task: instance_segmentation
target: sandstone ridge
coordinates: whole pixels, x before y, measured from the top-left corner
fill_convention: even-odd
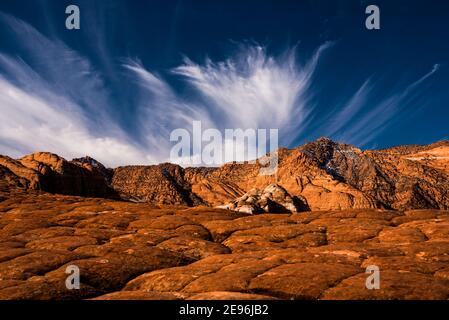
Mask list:
[[[217,168],[185,168],[169,163],[147,166],[130,166],[108,169],[89,157],[67,161],[56,155],[48,153],[36,153],[17,160],[0,155],[0,185],[5,185],[62,194],[102,197],[119,196],[123,199],[138,202],[146,202],[158,205],[215,206],[234,206],[230,203],[240,199],[253,189],[263,190],[274,183],[285,191],[291,199],[300,199],[298,210],[333,210],[377,208],[402,210],[415,209],[449,209],[449,141],[443,141],[423,146],[402,146],[379,150],[362,150],[350,145],[335,142],[325,137],[293,149],[278,149],[279,165],[275,176],[259,176],[260,163],[229,163]],[[251,205],[242,210],[265,211],[263,207],[250,209]]]
[[[6,156],[0,156],[0,185],[3,185],[4,190],[12,188],[24,188],[30,190],[40,190],[52,193],[71,195],[105,197],[116,197],[116,193],[108,183],[108,181],[112,175],[112,170],[108,170],[102,165],[95,161],[96,166],[86,160],[94,160],[90,158],[75,159],[74,161],[68,161],[57,155],[45,152],[38,152],[16,160]]]

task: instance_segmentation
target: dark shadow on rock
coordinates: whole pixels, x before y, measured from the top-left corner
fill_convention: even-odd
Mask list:
[[[297,209],[298,212],[308,211],[312,211],[311,210],[305,199],[301,199],[301,198],[297,196],[293,196],[292,199],[294,204]]]

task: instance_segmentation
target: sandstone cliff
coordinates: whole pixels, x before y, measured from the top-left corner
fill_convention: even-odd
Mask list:
[[[293,149],[282,148],[278,150],[279,164],[276,174],[272,176],[259,176],[260,164],[229,163],[217,168],[185,168],[169,163],[150,166],[131,166],[108,169],[90,157],[67,161],[56,155],[48,153],[36,153],[16,160],[0,155],[0,189],[23,188],[65,194],[102,197],[112,197],[116,191],[122,199],[164,205],[175,205],[194,206],[199,205],[218,206],[236,201],[253,189],[262,190],[273,183],[284,189],[292,198],[301,199],[301,210],[333,210],[377,208],[402,210],[415,209],[449,209],[449,140],[423,146],[411,145],[379,150],[361,150],[353,146],[335,142],[325,137]]]
[[[191,186],[185,178],[185,170],[179,166],[168,163],[150,166],[134,166],[120,167],[114,170],[112,181],[112,185],[122,198],[135,201],[148,202],[163,205],[184,205],[191,206],[205,203],[195,195],[191,190]]]
[[[271,183],[277,183],[288,191],[290,195],[305,198],[310,210],[328,210],[360,208],[413,209],[425,208],[444,209],[449,208],[449,184],[448,180],[449,150],[449,142],[440,142],[426,146],[405,146],[388,149],[363,151],[350,145],[337,143],[326,138],[322,138],[295,149],[282,149],[278,150],[279,164],[276,176],[259,176],[259,164],[227,164],[214,170],[208,170],[205,175],[201,170],[190,174],[193,192],[213,205],[219,205],[239,197],[252,188],[262,189]]]
[[[40,190],[52,193],[71,195],[103,197],[116,197],[115,192],[107,183],[107,169],[102,166],[97,167],[84,162],[80,159],[71,162],[51,153],[40,152],[29,155],[17,160],[4,156],[0,156],[0,178],[2,185],[11,188],[21,187],[31,190]]]

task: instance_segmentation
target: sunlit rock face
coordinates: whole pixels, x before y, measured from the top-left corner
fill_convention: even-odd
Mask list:
[[[306,299],[449,299],[449,226],[447,158],[448,142],[441,142],[426,146],[404,146],[374,151],[364,151],[323,138],[298,148],[279,150],[279,165],[276,177],[259,176],[259,164],[227,164],[217,168],[183,168],[177,165],[133,166],[108,169],[89,157],[68,161],[51,153],[36,153],[17,160],[0,156],[0,299]],[[366,268],[375,265],[381,270],[381,289],[366,290]],[[77,265],[83,277],[79,291],[66,288],[67,267]]]
[[[229,163],[217,168],[187,168],[167,163],[149,166],[130,166],[108,169],[98,162],[88,157],[68,161],[56,155],[48,153],[36,153],[16,160],[5,156],[0,156],[1,179],[3,184],[30,189],[70,195],[109,197],[120,197],[127,200],[163,205],[208,206],[221,206],[247,213],[291,211],[361,209],[376,208],[406,210],[411,209],[449,209],[449,142],[445,141],[423,146],[401,146],[388,149],[363,151],[353,146],[335,142],[325,137],[293,149],[278,149],[279,164],[276,173],[271,176],[260,175],[261,164],[257,163]],[[276,185],[280,199],[274,199],[266,189]]]
[[[218,206],[216,207],[219,208],[227,209],[250,214],[263,213],[297,212],[307,210],[307,205],[304,198],[301,199],[297,197],[291,197],[285,189],[276,184],[271,184],[262,190],[256,188],[251,190],[240,197],[224,205]]]
[[[16,160],[5,156],[0,156],[0,168],[2,168],[1,179],[20,181],[20,186],[30,190],[40,190],[53,193],[70,195],[74,195],[98,197],[117,197],[115,192],[108,182],[113,171],[105,168],[93,159],[91,163],[83,162],[79,159],[72,161],[68,161],[57,155],[45,152],[37,152]]]

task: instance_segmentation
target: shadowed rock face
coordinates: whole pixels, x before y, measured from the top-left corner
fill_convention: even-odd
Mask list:
[[[369,209],[249,215],[232,211],[206,207],[159,207],[150,204],[57,195],[19,189],[6,194],[0,204],[0,299],[235,299],[449,299],[449,211],[431,210],[394,211]],[[68,290],[65,286],[66,268],[71,265],[79,266],[81,278],[81,290]],[[364,271],[371,264],[380,268],[381,286],[379,290],[367,290],[365,284],[368,274]]]
[[[177,165],[167,163],[165,164],[150,166],[136,166],[120,167],[114,170],[114,174],[112,180],[113,187],[118,191],[122,198],[136,201],[140,201],[164,205],[185,205],[190,206],[204,204],[204,202],[195,194],[191,191],[191,186],[185,178],[185,173],[184,169]]]
[[[54,193],[88,196],[108,197],[115,196],[111,186],[123,199],[164,205],[181,205],[194,206],[199,205],[218,206],[229,203],[243,196],[253,189],[263,190],[273,183],[284,189],[292,199],[299,199],[302,204],[300,210],[332,210],[374,208],[405,210],[410,209],[449,209],[449,142],[445,141],[425,146],[404,146],[381,150],[371,150],[363,151],[353,146],[334,142],[326,138],[322,138],[294,149],[278,149],[279,165],[275,176],[259,176],[260,164],[230,163],[217,168],[185,168],[172,164],[164,164],[149,166],[131,166],[108,169],[89,157],[67,161],[55,155],[47,153],[36,153],[17,160],[0,155],[0,184],[42,190]],[[251,211],[262,209],[250,207],[246,208]]]

